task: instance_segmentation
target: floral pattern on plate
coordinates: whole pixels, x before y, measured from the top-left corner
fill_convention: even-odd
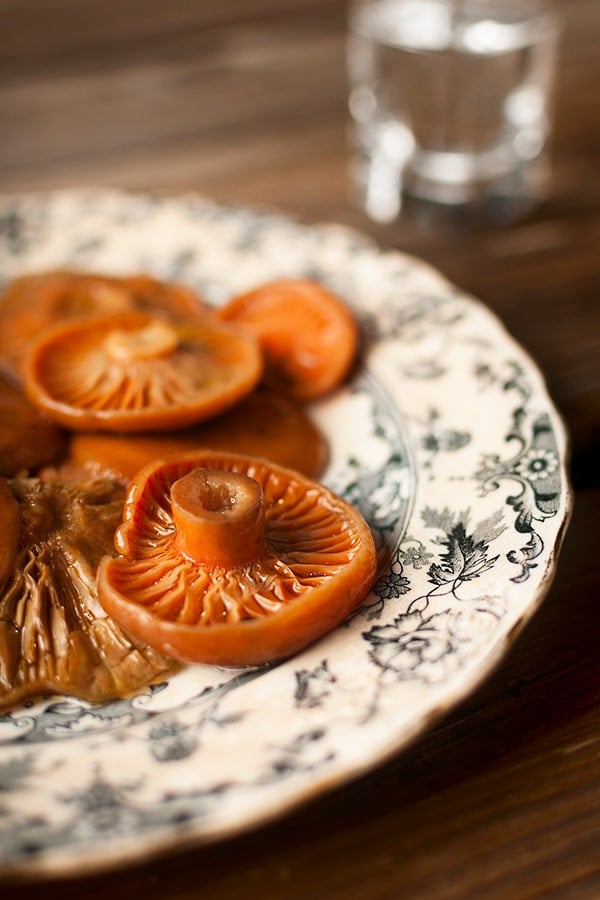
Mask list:
[[[379,550],[380,574],[374,590],[343,626],[296,657],[277,665],[245,671],[193,666],[131,698],[97,705],[61,697],[46,697],[0,715],[0,839],[3,873],[68,874],[113,866],[182,844],[209,842],[248,829],[373,766],[401,748],[484,678],[547,591],[570,506],[564,430],[535,365],[482,304],[467,296],[424,263],[397,252],[383,252],[366,237],[336,225],[305,226],[273,211],[219,205],[195,196],[169,198],[100,190],[82,190],[0,199],[0,277],[4,283],[24,272],[70,267],[120,274],[142,271],[188,283],[214,304],[271,278],[302,275],[317,278],[348,300],[365,335],[362,363],[354,379],[333,396],[311,406],[310,413],[329,439],[332,456],[323,480],[360,509],[370,524]]]

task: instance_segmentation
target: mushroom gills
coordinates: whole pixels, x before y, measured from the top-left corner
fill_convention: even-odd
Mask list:
[[[118,555],[104,558],[99,565],[97,578],[99,598],[105,609],[130,633],[182,662],[238,666],[262,665],[291,655],[317,640],[340,623],[368,593],[377,574],[376,548],[367,523],[358,511],[321,484],[265,460],[231,453],[204,450],[161,458],[140,471],[130,484],[121,522],[114,537]]]
[[[28,697],[47,692],[74,695],[81,699],[99,701],[124,696],[144,686],[173,666],[172,661],[124,633],[104,611],[98,600],[95,581],[97,565],[101,557],[112,550],[113,533],[121,514],[124,489],[119,482],[106,478],[92,478],[86,481],[73,481],[50,477],[46,479],[18,477],[3,483],[10,496],[0,493],[0,518],[18,515],[18,542],[11,548],[12,570],[0,585],[0,707],[6,707]]]

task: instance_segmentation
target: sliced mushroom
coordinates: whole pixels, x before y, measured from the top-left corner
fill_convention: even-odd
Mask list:
[[[0,356],[17,372],[21,371],[23,359],[31,343],[43,329],[72,318],[92,314],[109,314],[138,310],[180,318],[194,317],[205,309],[203,302],[192,290],[183,285],[166,283],[144,275],[137,275],[120,278],[91,273],[83,273],[68,271],[53,271],[45,273],[26,275],[13,281],[0,297]]]
[[[98,572],[98,591],[103,606],[125,629],[167,655],[183,661],[239,666],[261,664],[291,655],[338,625],[367,594],[376,575],[376,553],[370,530],[359,512],[326,488],[290,470],[248,457],[207,451],[172,457],[152,464],[137,474],[130,486],[122,524],[114,537],[119,556],[102,560]]]
[[[120,520],[125,489],[121,483],[109,478],[98,478],[79,481],[47,476],[47,479],[19,477],[3,482],[0,492],[0,522],[3,526],[0,541],[0,706],[5,707],[25,698],[47,692],[67,694],[94,701],[123,696],[145,685],[172,666],[171,662],[152,649],[123,633],[98,602],[95,577],[98,562],[112,547],[114,528]]]
[[[256,386],[262,373],[262,354],[256,340],[236,327],[221,323],[210,315],[183,323],[142,313],[134,312],[111,316],[81,318],[45,331],[31,347],[24,366],[24,387],[33,403],[59,423],[75,429],[137,432],[182,427],[211,417],[235,404]]]
[[[0,371],[0,476],[12,476],[24,470],[33,471],[39,467],[57,462],[65,455],[67,447],[67,437],[65,432],[32,405],[18,385],[17,381],[4,371]]]
[[[312,478],[318,477],[323,471],[328,455],[327,442],[322,434],[309,418],[303,407],[281,393],[260,386],[232,409],[210,420],[188,428],[170,432],[128,435],[103,433],[74,433],[70,443],[70,460],[78,466],[94,462],[129,479],[148,463],[165,455],[203,449],[219,450],[265,458],[277,464],[295,469]]]

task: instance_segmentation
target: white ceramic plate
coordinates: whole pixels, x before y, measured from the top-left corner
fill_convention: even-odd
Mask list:
[[[0,277],[4,282],[23,272],[69,266],[112,273],[143,272],[187,282],[216,304],[236,292],[279,276],[307,275],[323,281],[349,301],[366,337],[363,365],[348,386],[310,411],[331,442],[331,462],[323,480],[361,509],[371,526],[385,561],[377,586],[349,622],[308,650],[278,666],[244,671],[193,667],[132,699],[96,705],[53,696],[0,716],[0,839],[3,873],[70,874],[118,865],[173,847],[212,841],[250,828],[372,767],[395,752],[477,685],[502,655],[549,586],[569,508],[564,429],[535,366],[486,309],[421,262],[396,252],[382,252],[366,238],[334,225],[307,227],[271,212],[218,205],[194,197],[160,198],[100,190],[0,199]]]

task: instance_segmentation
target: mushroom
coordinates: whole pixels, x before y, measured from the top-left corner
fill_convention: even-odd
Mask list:
[[[25,355],[30,345],[45,328],[75,317],[93,314],[109,314],[137,310],[184,319],[197,316],[206,308],[198,296],[185,285],[166,283],[141,274],[119,278],[93,273],[84,273],[58,270],[50,272],[25,275],[11,282],[0,298],[0,356],[15,372],[20,372]]]
[[[209,308],[202,298],[188,286],[177,282],[166,282],[149,276],[145,274],[138,274],[123,277],[118,281],[130,293],[131,299],[130,308],[154,314],[165,314],[172,318],[186,319],[190,317],[202,316]]]
[[[0,479],[0,591],[13,570],[17,554],[19,542],[19,512],[17,502],[4,479]]]
[[[23,699],[46,692],[70,694],[93,702],[123,696],[143,686],[172,667],[172,662],[144,644],[124,634],[98,602],[95,577],[98,562],[112,547],[114,529],[120,520],[125,487],[111,478],[70,479],[49,475],[45,479],[22,476],[0,482],[0,706],[5,707]]]
[[[21,390],[16,380],[9,372],[0,371],[0,476],[12,476],[24,470],[33,471],[39,467],[57,462],[66,454],[67,438],[65,432],[32,405]]]
[[[220,322],[210,314],[186,323],[138,312],[108,316],[80,318],[44,331],[30,348],[24,367],[24,387],[32,402],[58,423],[75,429],[138,432],[182,427],[211,417],[233,405],[254,388],[262,375],[262,355],[256,340],[236,327]]]
[[[259,340],[265,357],[265,376],[299,400],[308,401],[328,394],[340,385],[348,374],[356,359],[359,346],[359,330],[355,318],[346,304],[322,284],[309,278],[294,278],[265,282],[245,293],[233,297],[216,312],[223,320],[242,325]]]
[[[103,558],[98,570],[98,593],[104,608],[125,630],[169,656],[182,661],[235,666],[258,665],[292,655],[338,625],[367,594],[376,576],[376,553],[369,527],[357,510],[323,486],[293,471],[252,457],[207,451],[171,456],[147,466],[131,482],[115,544],[119,556]]]
[[[70,443],[70,461],[78,466],[94,462],[129,479],[140,469],[160,456],[202,449],[221,450],[262,457],[280,465],[295,469],[312,478],[320,476],[327,460],[328,448],[324,436],[310,419],[302,406],[283,394],[261,385],[231,409],[208,421],[176,431],[147,434],[73,433]]]

